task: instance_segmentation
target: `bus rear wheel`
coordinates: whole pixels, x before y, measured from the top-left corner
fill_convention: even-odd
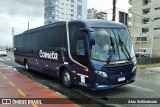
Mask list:
[[[72,86],[71,81],[71,77],[69,71],[65,69],[62,73],[62,81],[64,85],[64,86],[69,87],[71,87]]]

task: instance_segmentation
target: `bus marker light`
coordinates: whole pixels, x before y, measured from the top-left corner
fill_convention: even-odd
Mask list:
[[[64,64],[68,65],[68,62],[64,62]]]
[[[88,69],[83,69],[84,71],[88,71]]]
[[[72,71],[72,73],[76,73],[76,71]]]

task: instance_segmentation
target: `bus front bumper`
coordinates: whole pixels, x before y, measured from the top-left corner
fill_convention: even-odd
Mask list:
[[[133,83],[135,80],[136,70],[135,72],[129,73],[124,75],[111,77],[110,78],[106,78],[101,76],[97,76],[96,82],[95,82],[93,90],[97,90],[108,89],[122,86],[128,84]],[[120,78],[121,77],[125,77],[125,80],[120,82],[118,82],[118,78]]]

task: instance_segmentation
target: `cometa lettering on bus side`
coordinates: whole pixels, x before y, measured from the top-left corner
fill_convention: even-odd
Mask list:
[[[58,53],[53,52],[55,51],[50,52],[46,52],[42,50],[39,51],[40,58],[52,59],[57,60],[58,60]]]

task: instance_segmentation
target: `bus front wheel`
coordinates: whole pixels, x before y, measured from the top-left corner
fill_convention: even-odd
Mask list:
[[[62,73],[62,80],[63,84],[67,87],[71,87],[72,86],[71,81],[71,77],[69,71],[65,69]]]

